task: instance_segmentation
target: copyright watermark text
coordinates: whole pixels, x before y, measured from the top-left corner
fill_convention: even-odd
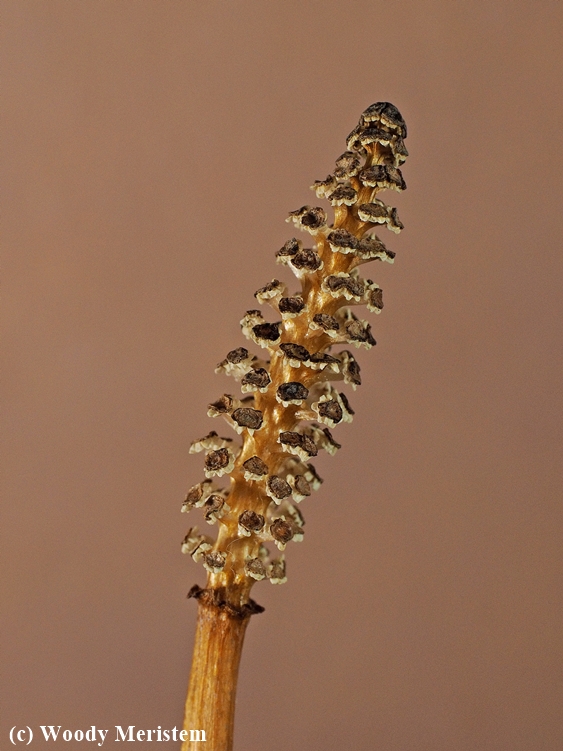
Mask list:
[[[86,730],[65,728],[53,725],[41,725],[36,733],[37,737],[49,742],[69,741],[96,743],[98,747],[104,746],[106,739],[110,742],[176,742],[180,741],[203,742],[207,741],[205,731],[198,729],[180,730],[176,727],[169,729],[163,728],[159,725],[156,729],[141,729],[136,726],[114,726],[115,732],[93,726]],[[9,732],[10,741],[14,745],[29,745],[34,739],[34,731],[28,726],[19,728],[15,725]]]

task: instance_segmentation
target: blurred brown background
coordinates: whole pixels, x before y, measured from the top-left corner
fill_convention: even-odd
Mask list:
[[[288,549],[289,581],[283,588],[259,583],[253,591],[267,612],[251,621],[245,648],[237,713],[236,750],[557,751],[563,748],[561,388],[562,352],[562,3],[367,0],[265,3],[254,0],[14,0],[3,2],[4,176],[4,473],[3,512],[4,686],[1,748],[12,725],[171,727],[181,723],[196,609],[184,594],[204,573],[178,549],[189,520],[178,512],[187,487],[201,478],[201,457],[187,457],[189,442],[217,426],[206,417],[206,404],[232,385],[212,370],[229,349],[245,344],[237,324],[257,288],[281,273],[273,254],[294,232],[284,222],[287,212],[315,199],[307,186],[330,171],[361,111],[375,100],[390,100],[399,107],[409,126],[406,194],[387,194],[407,227],[403,234],[384,238],[398,254],[395,266],[371,266],[368,273],[385,289],[386,311],[373,322],[378,348],[360,354],[364,384],[351,398],[357,419],[335,432],[344,449],[317,464],[326,481],[321,492],[301,505],[307,520],[306,540]]]

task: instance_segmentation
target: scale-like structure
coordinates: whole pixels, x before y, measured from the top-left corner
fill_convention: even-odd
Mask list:
[[[241,397],[225,394],[208,407],[208,416],[224,418],[240,437],[240,441],[219,436],[215,430],[192,444],[190,452],[205,452],[204,469],[206,479],[189,489],[182,511],[201,508],[206,522],[219,528],[216,540],[190,527],[181,549],[209,571],[206,591],[194,586],[191,594],[200,598],[204,592],[234,609],[258,607],[248,597],[253,582],[268,578],[273,584],[287,581],[283,551],[289,542],[303,540],[304,520],[299,504],[318,488],[322,482],[312,462],[321,449],[333,454],[340,447],[331,432],[340,422],[352,421],[354,413],[346,395],[338,387],[339,380],[355,389],[361,382],[359,365],[349,347],[370,349],[375,343],[369,322],[355,315],[351,307],[365,305],[370,313],[379,314],[383,307],[382,289],[374,282],[359,275],[359,266],[373,260],[392,263],[395,255],[372,231],[380,225],[398,234],[403,227],[396,210],[376,197],[383,189],[401,191],[407,188],[399,168],[408,154],[404,144],[407,133],[405,122],[396,107],[385,101],[368,107],[347,140],[347,150],[337,160],[333,173],[311,186],[318,197],[331,202],[335,220],[329,225],[325,209],[308,205],[290,213],[288,220],[312,238],[313,248],[306,248],[298,238],[289,239],[276,254],[277,262],[289,266],[301,284],[299,291],[292,292],[276,278],[254,293],[258,302],[272,307],[278,320],[269,323],[259,309],[248,310],[240,322],[245,337],[264,352],[262,357],[241,346],[231,351],[215,370],[240,381]],[[216,482],[225,475],[231,480],[227,487]],[[273,558],[266,544],[282,553]]]

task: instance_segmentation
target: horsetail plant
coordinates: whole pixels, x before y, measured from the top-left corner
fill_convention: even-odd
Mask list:
[[[369,349],[375,344],[370,323],[356,316],[351,306],[366,305],[368,312],[379,314],[383,307],[382,290],[374,281],[360,277],[359,266],[373,260],[392,263],[395,255],[372,231],[379,225],[397,233],[403,228],[396,210],[376,197],[383,189],[402,191],[406,186],[399,168],[408,154],[404,144],[407,133],[405,122],[396,107],[385,101],[368,106],[347,140],[347,149],[336,161],[336,169],[324,180],[316,181],[312,187],[317,197],[328,200],[334,209],[334,221],[329,225],[325,209],[307,205],[289,213],[288,221],[312,237],[314,248],[305,248],[302,241],[292,237],[276,254],[276,261],[291,268],[301,285],[296,293],[276,278],[254,293],[257,302],[270,305],[279,320],[269,323],[258,308],[247,311],[241,321],[242,333],[262,351],[262,357],[241,346],[229,352],[216,369],[240,382],[241,397],[225,394],[208,407],[208,416],[224,418],[238,435],[238,441],[213,431],[191,444],[190,452],[205,452],[204,467],[205,479],[189,489],[181,511],[202,510],[206,522],[219,528],[215,540],[191,526],[181,548],[208,571],[206,588],[195,585],[187,595],[198,599],[198,620],[185,717],[184,730],[203,729],[213,751],[230,751],[232,746],[236,684],[243,639],[250,616],[264,610],[249,597],[254,582],[268,579],[273,585],[286,582],[285,550],[288,543],[303,540],[304,520],[299,504],[323,483],[312,463],[321,448],[333,455],[340,446],[330,432],[341,422],[351,422],[354,414],[346,395],[334,385],[341,381],[355,389],[361,382],[359,365],[348,347],[335,351],[338,344]],[[187,737],[182,750],[195,748],[196,741]],[[216,482],[227,477],[228,485]]]

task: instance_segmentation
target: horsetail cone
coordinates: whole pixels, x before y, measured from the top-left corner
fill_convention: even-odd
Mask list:
[[[242,345],[228,353],[215,372],[227,374],[240,383],[241,396],[225,394],[208,406],[208,416],[224,418],[238,436],[222,438],[215,430],[191,444],[190,452],[205,452],[203,480],[189,489],[182,510],[202,509],[205,522],[219,528],[215,540],[191,526],[182,542],[182,551],[203,564],[208,573],[207,588],[193,587],[189,594],[221,605],[242,616],[262,609],[248,597],[254,582],[267,579],[275,585],[287,581],[284,554],[287,544],[303,540],[304,520],[300,505],[323,483],[312,463],[321,449],[334,454],[340,446],[331,433],[342,422],[352,422],[354,412],[339,382],[354,389],[361,383],[359,364],[350,350],[375,346],[370,323],[354,313],[352,307],[365,305],[369,313],[379,314],[383,307],[383,293],[377,283],[360,275],[359,267],[370,261],[393,263],[395,255],[373,231],[381,226],[397,234],[403,227],[396,210],[376,197],[384,190],[403,191],[406,187],[400,168],[408,153],[404,144],[407,128],[397,108],[385,101],[368,106],[347,140],[347,150],[337,159],[334,172],[311,186],[317,197],[332,204],[334,218],[331,225],[324,208],[307,205],[289,213],[288,221],[310,238],[311,248],[294,236],[276,254],[276,261],[291,268],[301,286],[293,291],[276,278],[254,293],[258,304],[273,309],[272,322],[258,309],[247,310],[241,321],[242,332],[256,350],[256,354]]]

